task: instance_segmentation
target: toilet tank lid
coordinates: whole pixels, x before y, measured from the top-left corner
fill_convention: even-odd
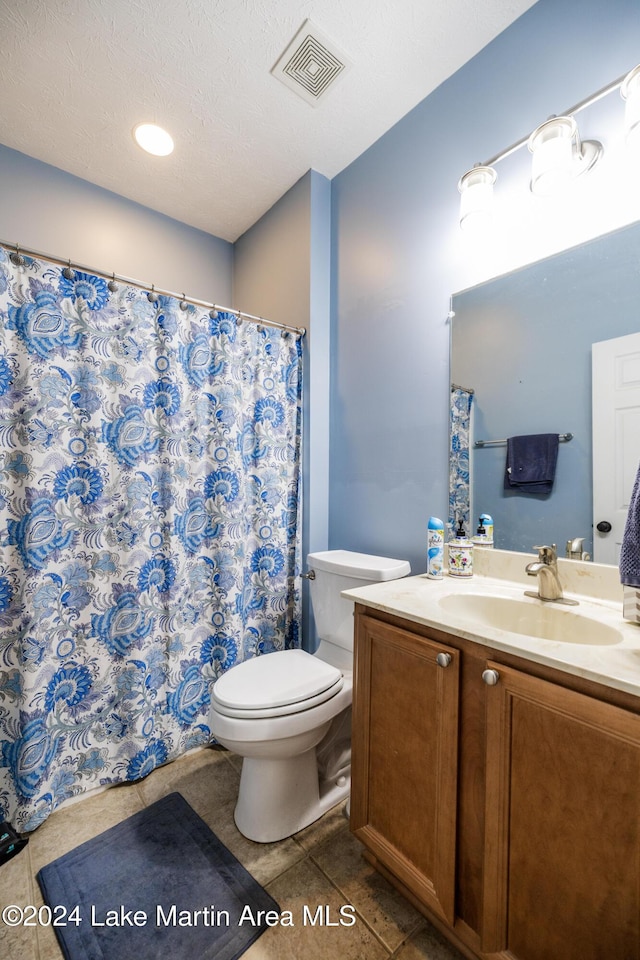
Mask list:
[[[327,550],[308,554],[307,563],[310,568],[349,577],[371,581],[382,581],[391,580],[409,575],[411,571],[409,561],[371,555],[344,550]]]

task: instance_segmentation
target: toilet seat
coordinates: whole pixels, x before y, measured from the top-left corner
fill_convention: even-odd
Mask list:
[[[226,716],[249,719],[284,716],[305,711],[332,698],[342,689],[344,679],[340,670],[302,650],[296,649],[276,652],[251,659],[232,668],[215,682],[212,697],[212,702],[217,712]]]

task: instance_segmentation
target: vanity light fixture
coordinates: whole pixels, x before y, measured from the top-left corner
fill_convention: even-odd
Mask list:
[[[624,121],[626,141],[631,146],[640,146],[640,63],[625,78],[620,89],[621,95],[625,102],[625,117]]]
[[[458,184],[458,189],[461,195],[460,210],[460,225],[463,230],[475,229],[476,227],[485,223],[492,217],[493,203],[493,187],[497,176],[496,172],[492,167],[478,164],[462,176]]]
[[[625,102],[625,125],[627,144],[640,145],[640,64],[627,73],[569,109],[562,116],[553,116],[538,126],[534,131],[483,163],[477,164],[460,177],[458,188],[461,195],[460,226],[465,231],[474,223],[490,219],[493,200],[493,186],[497,179],[494,165],[522,147],[527,146],[532,154],[532,172],[530,187],[534,194],[549,196],[561,192],[572,180],[594,168],[603,153],[603,146],[598,140],[581,140],[575,115],[618,88]]]
[[[532,166],[531,191],[539,195],[548,196],[560,193],[573,179],[591,169],[603,153],[602,143],[593,139],[581,141],[576,120],[571,116],[560,116],[548,119],[535,130],[528,139],[528,147],[532,155]]]
[[[144,122],[135,126],[133,132],[134,139],[141,148],[152,155],[162,157],[167,156],[173,152],[174,146],[174,141],[168,132],[161,127],[153,123]]]

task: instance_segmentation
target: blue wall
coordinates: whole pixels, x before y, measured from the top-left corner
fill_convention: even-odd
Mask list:
[[[0,144],[0,239],[102,271],[110,272],[205,301],[229,306],[231,300],[233,245],[72,175]]]
[[[309,171],[253,226],[236,241],[234,248],[234,300],[246,310],[304,328],[307,332],[304,343],[303,510],[303,564],[308,552],[328,549],[329,471],[330,274],[331,268],[330,234],[331,186],[327,179],[314,171]],[[306,580],[303,585],[303,643],[309,649],[315,649],[316,639]]]
[[[609,185],[620,180],[608,159],[581,190],[575,208],[532,207],[523,214],[518,204],[529,203],[527,150],[521,151],[499,167],[504,217],[496,233],[473,246],[459,231],[457,180],[465,170],[517,141],[553,113],[560,113],[632,68],[640,58],[640,10],[637,0],[542,0],[419,105],[332,182],[333,276],[330,545],[407,558],[417,573],[425,569],[426,522],[430,513],[446,518],[448,499],[447,452],[449,380],[449,297],[454,292],[640,217],[638,190],[612,202]],[[586,126],[622,122],[622,103],[617,93],[583,116]]]

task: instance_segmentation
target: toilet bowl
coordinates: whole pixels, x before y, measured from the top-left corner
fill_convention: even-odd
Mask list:
[[[214,685],[211,704],[210,727],[217,741],[243,758],[238,798],[234,816],[237,827],[244,836],[258,842],[272,842],[295,834],[349,795],[350,778],[350,730],[353,654],[353,604],[339,595],[345,589],[408,575],[411,569],[408,562],[339,550],[309,554],[311,600],[320,643],[314,655],[299,649],[274,652],[242,662],[223,674]]]

